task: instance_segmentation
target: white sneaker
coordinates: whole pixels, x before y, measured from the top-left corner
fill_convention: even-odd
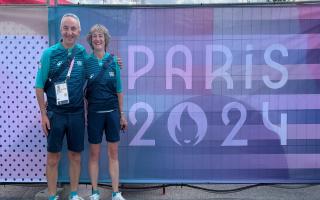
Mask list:
[[[90,196],[90,200],[100,200],[100,195],[98,194],[94,194]]]
[[[118,192],[114,197],[113,195],[112,200],[126,200],[124,199],[126,198],[122,197],[121,192]]]
[[[83,198],[77,195],[76,195],[71,198],[68,199],[70,200],[85,200]]]
[[[58,200],[59,198],[60,197],[56,195],[53,200]]]

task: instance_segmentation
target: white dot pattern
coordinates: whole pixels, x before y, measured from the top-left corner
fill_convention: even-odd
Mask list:
[[[34,90],[35,78],[41,56],[43,50],[48,47],[48,36],[29,36],[0,35],[0,64],[1,68],[0,75],[0,114],[0,182],[41,182],[46,181],[45,176],[46,150],[46,139],[41,129],[40,120],[41,120]]]

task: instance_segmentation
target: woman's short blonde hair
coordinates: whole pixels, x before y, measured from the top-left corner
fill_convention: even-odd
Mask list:
[[[90,31],[87,36],[87,41],[92,49],[94,49],[94,48],[92,44],[92,34],[95,32],[103,33],[105,40],[105,51],[107,48],[111,37],[107,28],[104,26],[100,24],[96,24],[91,27]]]

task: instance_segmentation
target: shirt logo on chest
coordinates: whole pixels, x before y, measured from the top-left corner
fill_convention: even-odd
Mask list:
[[[109,76],[112,77],[116,76],[115,75],[113,71],[111,71],[110,73],[109,71]]]
[[[78,66],[82,66],[82,61],[78,61],[76,62]]]
[[[57,64],[57,67],[60,67],[63,62],[61,61],[60,60]]]

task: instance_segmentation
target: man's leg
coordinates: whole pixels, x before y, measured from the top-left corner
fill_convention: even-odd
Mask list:
[[[79,113],[79,114],[68,115],[68,129],[67,133],[68,153],[69,165],[70,187],[71,191],[70,195],[71,197],[75,195],[77,195],[77,193],[79,182],[81,166],[81,152],[83,151],[84,147],[84,131],[85,127],[84,122],[84,117],[83,113]]]
[[[90,144],[90,149],[89,166],[89,171],[91,182],[93,192],[98,190],[98,181],[99,167],[100,149],[100,144]]]
[[[79,152],[68,151],[69,163],[70,161],[69,167],[70,183],[71,191],[77,191],[78,187],[80,174],[81,166],[81,153]]]
[[[113,192],[118,192],[119,190],[119,168],[118,151],[118,142],[108,142],[108,149],[109,167],[109,171],[112,181],[112,186]]]
[[[47,161],[46,172],[48,188],[48,192],[49,196],[56,195],[57,185],[58,170],[58,166],[60,158],[60,153],[54,153],[48,152],[47,155]]]

